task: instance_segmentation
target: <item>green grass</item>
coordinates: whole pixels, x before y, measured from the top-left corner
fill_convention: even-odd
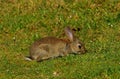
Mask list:
[[[1,0],[0,3],[0,79],[120,79],[120,1],[118,0],[62,0],[8,0]],[[80,31],[75,34],[84,42],[86,47],[88,51],[86,54],[82,55],[72,55],[72,54],[66,57],[52,59],[44,61],[39,63],[34,61],[30,62],[24,60],[24,57],[28,55],[29,53],[29,46],[37,39],[47,36],[53,36],[61,38],[64,37],[63,34],[63,30],[65,26],[70,26],[71,28],[75,28],[80,27]]]

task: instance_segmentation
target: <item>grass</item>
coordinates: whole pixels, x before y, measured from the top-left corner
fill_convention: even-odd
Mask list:
[[[1,0],[0,3],[0,63],[1,61],[0,68],[0,79],[120,79],[120,1],[118,0],[70,0],[19,0]],[[29,52],[28,51],[29,46],[35,41],[33,40],[39,39],[46,36],[53,36],[61,38],[64,37],[63,34],[63,30],[65,26],[70,26],[71,28],[75,28],[79,27],[81,32],[77,32],[76,35],[84,42],[86,47],[88,51],[86,54],[82,55],[70,55],[66,57],[59,58],[47,60],[48,61],[39,62],[39,63],[34,61],[30,62],[24,60],[24,56],[27,56]]]

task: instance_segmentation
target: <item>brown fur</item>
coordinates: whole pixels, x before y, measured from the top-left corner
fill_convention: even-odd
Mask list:
[[[85,53],[85,48],[83,44],[76,38],[74,36],[70,28],[69,27],[65,28],[65,33],[68,38],[69,39],[61,39],[53,37],[45,37],[41,39],[34,42],[30,47],[30,57],[28,57],[34,60],[39,61],[51,58],[54,58],[60,56],[65,56],[69,54],[70,53],[75,53],[79,54],[81,53]]]

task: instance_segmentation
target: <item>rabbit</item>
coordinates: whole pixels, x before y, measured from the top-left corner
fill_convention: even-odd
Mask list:
[[[65,30],[65,35],[66,35],[68,39],[62,39],[54,37],[45,37],[41,39],[34,42],[30,47],[29,54],[31,55],[25,59],[30,60],[34,60],[39,62],[40,61],[45,60],[50,58],[54,58],[60,56],[66,56],[71,53],[77,54],[81,54],[86,52],[86,50],[84,45],[81,41],[80,42],[78,38],[74,36],[73,31],[69,28],[71,27],[65,27],[64,32]]]

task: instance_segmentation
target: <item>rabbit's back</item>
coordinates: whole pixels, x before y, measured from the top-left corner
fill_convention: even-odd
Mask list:
[[[46,44],[55,45],[59,43],[66,43],[68,41],[65,40],[53,37],[44,37],[46,38],[42,38],[36,41],[32,44],[30,48],[35,48],[42,44]]]

